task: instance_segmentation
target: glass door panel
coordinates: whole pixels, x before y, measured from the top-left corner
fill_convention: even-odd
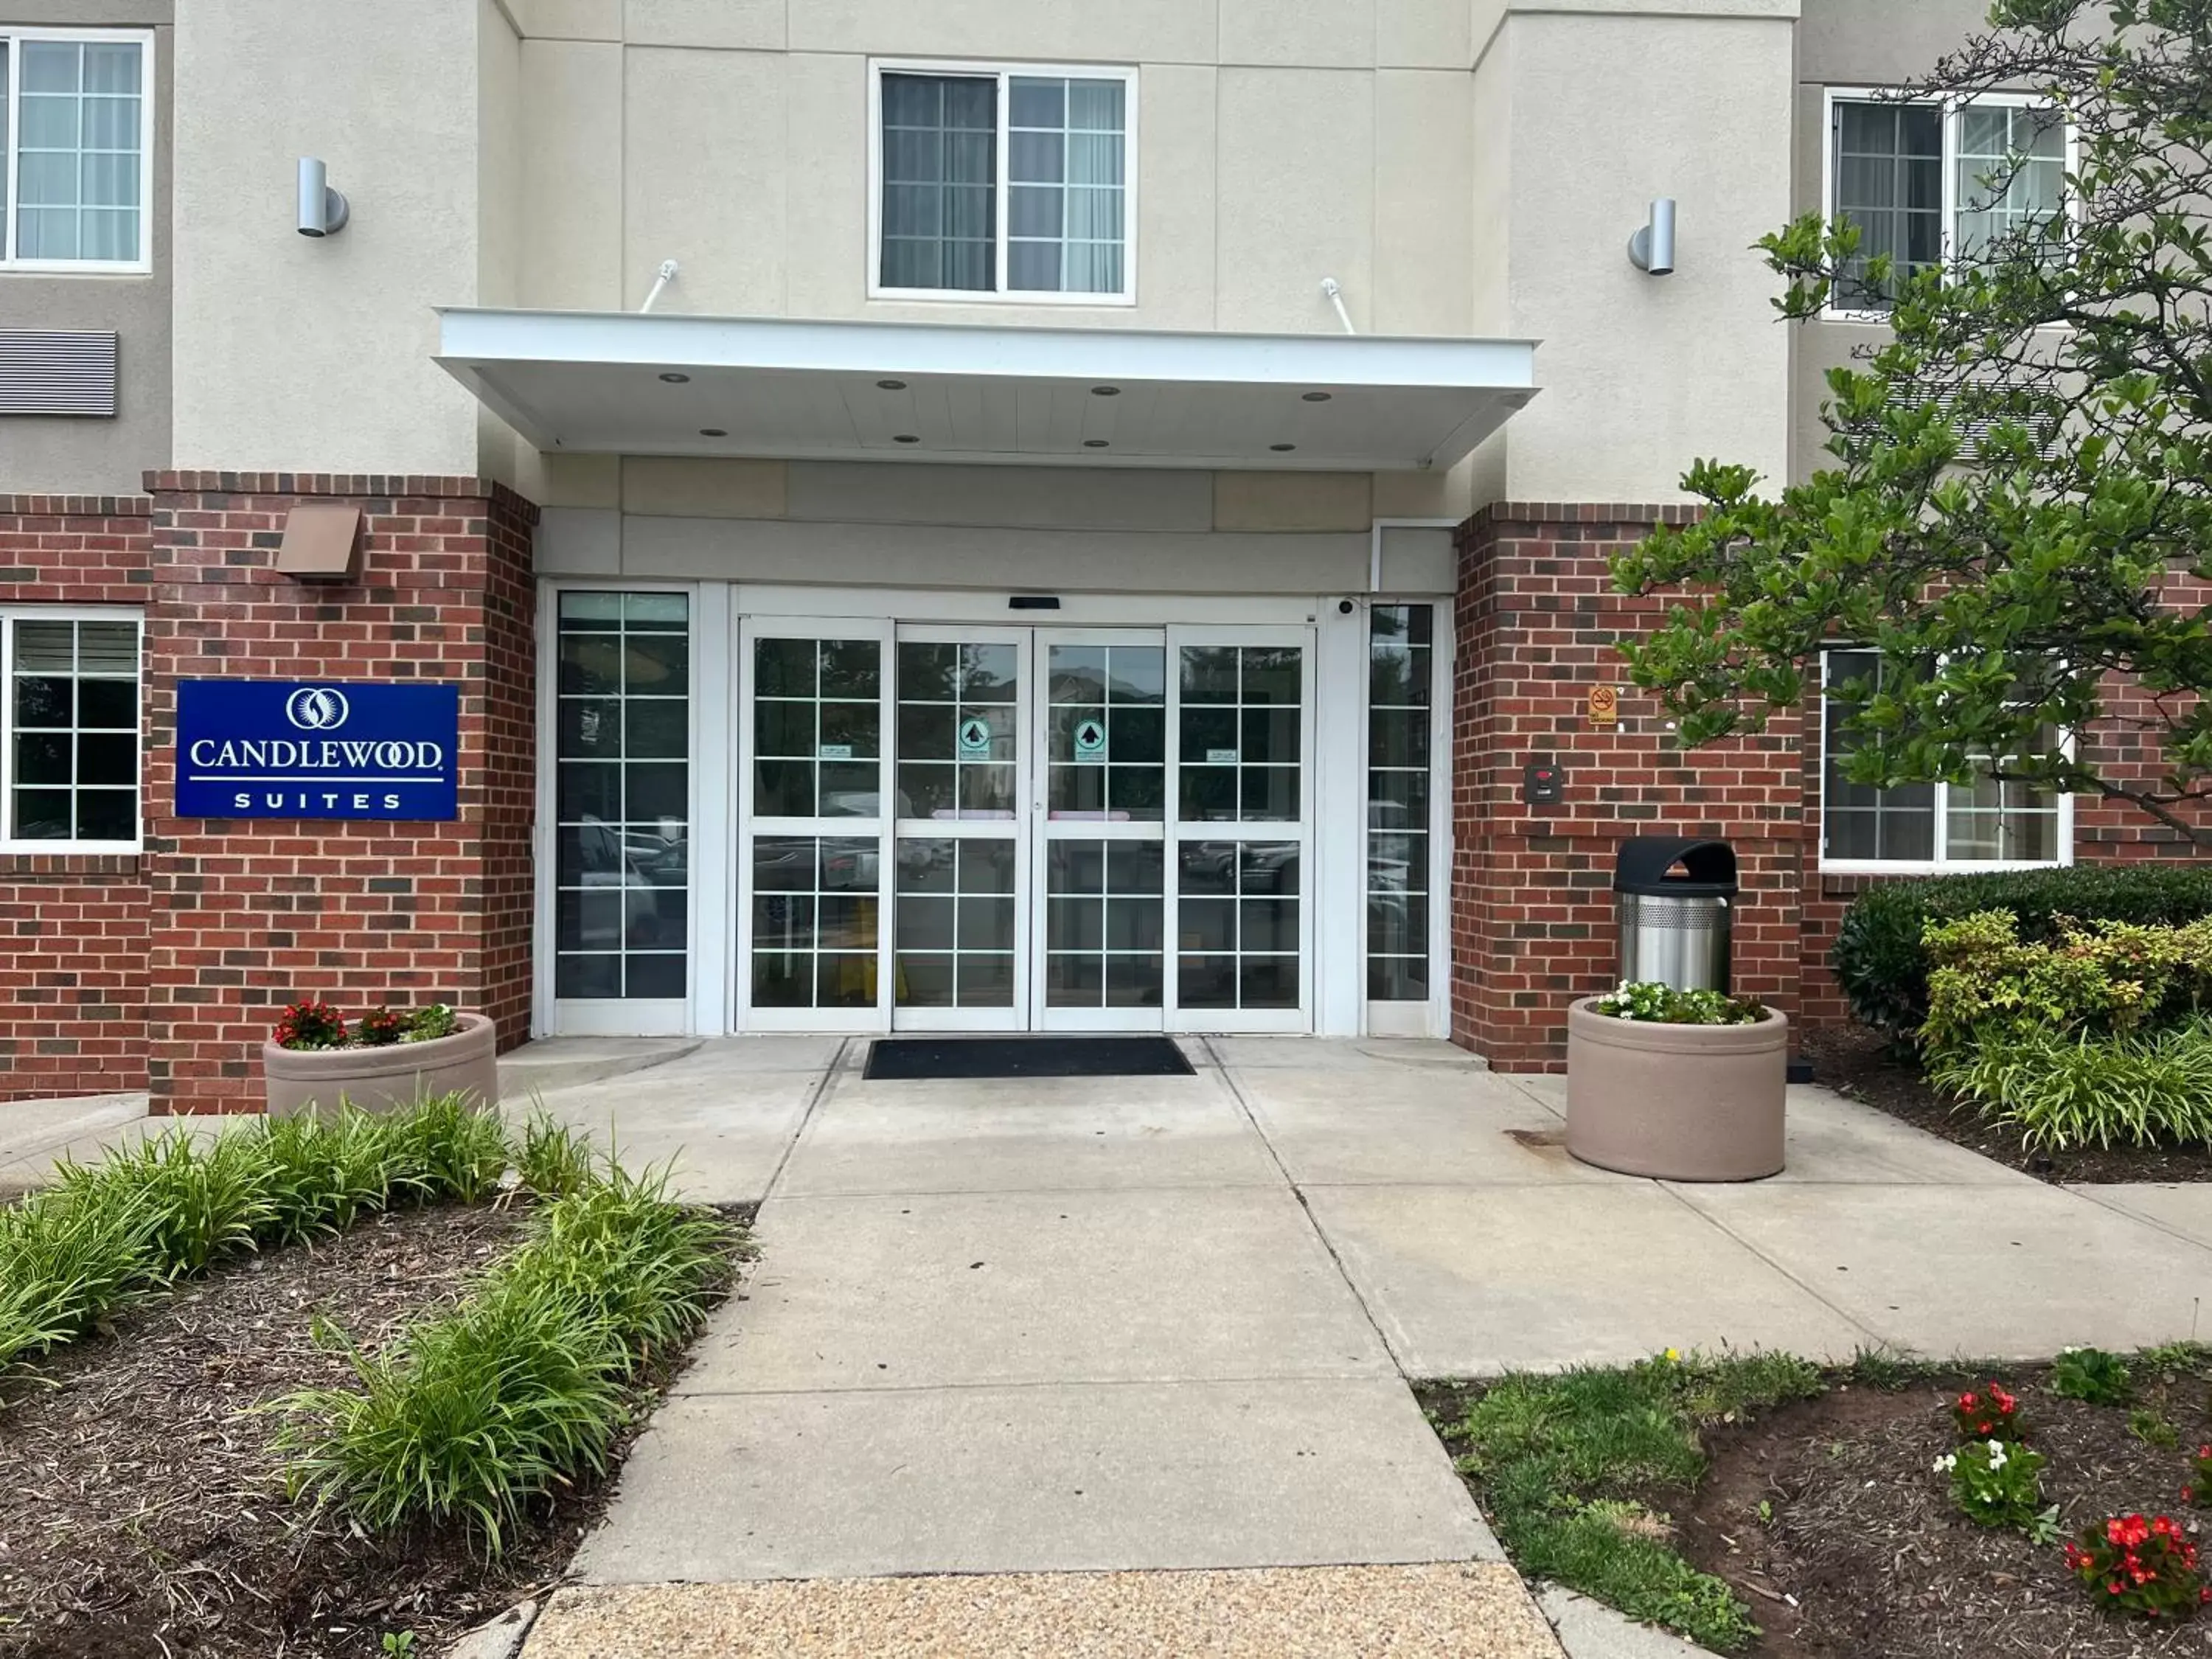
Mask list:
[[[1043,760],[1042,991],[1035,1024],[1042,1030],[1158,1029],[1164,1018],[1165,983],[1168,690],[1165,640],[1158,631],[1070,633],[1040,634]]]
[[[1029,992],[1027,811],[1029,758],[1023,687],[1030,638],[1028,630],[901,629],[896,647],[896,886],[892,1024],[902,1029],[1022,1030],[1026,1027]]]
[[[1310,773],[1306,750],[1311,713],[1311,635],[1307,629],[1170,629],[1175,703],[1175,1024],[1182,1030],[1305,1030],[1310,1023],[1310,918],[1304,866],[1310,848]]]
[[[742,997],[756,1029],[868,1030],[882,1018],[884,855],[887,643],[880,623],[776,619],[747,626],[742,668],[748,718],[739,729],[751,740],[740,790],[745,837],[739,861]]]

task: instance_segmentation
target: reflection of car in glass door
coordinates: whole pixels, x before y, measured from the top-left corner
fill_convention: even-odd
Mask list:
[[[603,890],[621,893],[619,915],[611,907],[594,903],[579,906],[580,945],[585,949],[648,948],[670,939],[679,944],[683,940],[689,848],[680,828],[673,835],[622,830],[586,815],[575,832],[581,865],[580,884],[586,890]]]

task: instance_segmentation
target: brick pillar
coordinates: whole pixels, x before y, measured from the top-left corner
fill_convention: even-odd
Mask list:
[[[1778,714],[1766,732],[1686,754],[1674,746],[1655,697],[1630,689],[1616,642],[1650,626],[1662,607],[1615,593],[1607,568],[1612,551],[1640,538],[1655,521],[1683,522],[1686,507],[1498,504],[1461,528],[1455,697],[1452,1000],[1454,1038],[1505,1071],[1563,1070],[1565,1010],[1571,1000],[1610,988],[1619,975],[1611,876],[1618,842],[1632,834],[1669,834],[1727,838],[1738,852],[1743,894],[1734,923],[1734,987],[1795,1015],[1799,991],[1805,785],[1797,713]],[[1554,806],[1522,801],[1522,768],[1537,755],[1553,757],[1566,775],[1563,800]],[[1609,730],[1589,721],[1589,690],[1600,684],[1620,691],[1620,722]]]
[[[526,1038],[531,995],[532,827],[535,788],[534,598],[530,568],[534,507],[497,483],[459,478],[163,471],[151,476],[154,599],[149,618],[145,868],[149,892],[148,1073],[155,1112],[254,1110],[259,1101],[258,1046],[283,1003],[311,993],[349,1008],[444,1001],[490,1014],[504,1048]],[[459,817],[449,823],[178,819],[173,814],[176,682],[194,678],[452,682],[460,686]],[[271,569],[288,507],[316,499],[353,501],[366,515],[361,576],[346,586],[303,585]]]

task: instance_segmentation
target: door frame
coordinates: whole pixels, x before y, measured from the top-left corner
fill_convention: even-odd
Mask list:
[[[888,1032],[896,981],[895,830],[890,818],[880,825],[878,1001],[875,1008],[750,1011],[750,641],[757,631],[794,633],[811,622],[830,636],[886,638],[884,799],[895,800],[896,641],[898,622],[1034,629],[1040,642],[1102,629],[1158,632],[1176,625],[1237,629],[1277,625],[1310,630],[1303,773],[1302,1008],[1293,1029],[1338,1035],[1449,1035],[1450,1015],[1449,925],[1454,848],[1450,784],[1455,603],[1450,595],[1408,592],[1235,598],[1170,594],[1063,594],[1034,611],[1013,609],[1005,591],[832,588],[726,581],[658,580],[612,574],[543,577],[538,584],[538,652],[532,1036],[714,1036],[750,1030]],[[574,591],[684,592],[692,598],[690,994],[684,1003],[558,1002],[554,999],[556,762],[559,593]],[[1428,1003],[1371,1004],[1365,998],[1366,719],[1364,696],[1370,604],[1401,602],[1433,605],[1436,619],[1430,925],[1432,990]],[[1358,791],[1347,864],[1344,826],[1321,823],[1315,804],[1343,787]],[[1164,932],[1163,1018],[1175,1005],[1176,935]],[[1189,1032],[1243,1030],[1218,1015],[1182,1017],[1171,1029]],[[1176,871],[1166,871],[1164,928],[1172,927]],[[1333,706],[1355,692],[1360,707],[1349,712],[1350,736]]]
[[[891,787],[884,799],[896,803],[898,646],[908,642],[1012,646],[1016,652],[1014,811],[1008,818],[887,819],[891,844],[883,867],[885,922],[879,931],[889,956],[891,976],[882,981],[889,994],[886,1028],[894,1033],[954,1031],[1019,1034],[1031,1030],[1030,999],[1037,951],[1030,946],[1031,900],[1035,893],[1031,804],[1036,759],[1031,700],[1036,629],[1001,622],[996,625],[895,622],[886,665],[886,693],[890,700],[884,747]],[[1011,837],[1014,844],[1013,984],[1010,1005],[969,1007],[899,1007],[896,994],[897,915],[897,844],[900,840],[1000,840]]]
[[[1030,929],[1034,986],[1027,1029],[1036,1033],[1146,1033],[1164,1030],[1173,1003],[1176,888],[1170,824],[1173,788],[1172,651],[1166,626],[1113,628],[1044,623],[1035,628],[1032,661],[1034,787],[1030,799],[1031,890],[1039,901],[1026,919]],[[1053,646],[1156,647],[1162,653],[1163,794],[1160,820],[1054,819],[1050,811],[1050,655]],[[1054,841],[1155,842],[1162,849],[1161,972],[1160,1001],[1151,1006],[1053,1007],[1048,1004],[1049,865],[1051,844]],[[1067,833],[1054,836],[1054,824],[1062,824]]]

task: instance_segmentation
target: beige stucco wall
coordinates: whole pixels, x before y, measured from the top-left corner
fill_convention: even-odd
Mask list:
[[[479,32],[507,26],[497,6],[472,0],[378,0],[374,5],[302,5],[296,0],[193,0],[178,21],[175,74],[175,461],[183,467],[443,473],[472,473],[481,460],[477,404],[430,360],[437,339],[433,303],[472,301],[502,262],[483,235],[484,81],[499,74],[502,49]],[[294,230],[296,159],[319,155],[352,205],[352,222],[340,235],[316,241]]]
[[[1364,481],[1373,512],[1448,516],[1496,495],[1564,500],[1664,499],[1696,454],[1726,454],[1778,471],[1787,465],[1790,408],[1787,336],[1769,321],[1770,279],[1745,246],[1790,209],[1793,0],[383,0],[374,8],[304,8],[279,0],[203,0],[179,33],[178,119],[190,140],[179,177],[177,459],[185,465],[496,472],[551,489],[592,473],[581,459],[524,455],[432,362],[435,305],[474,302],[601,310],[635,307],[668,257],[683,268],[664,311],[1154,328],[1334,331],[1321,278],[1335,276],[1363,331],[1535,336],[1541,394],[1484,453],[1442,477]],[[903,55],[1136,66],[1137,303],[1125,306],[869,301],[868,59]],[[321,153],[356,205],[354,227],[319,246],[290,234],[290,167],[299,154]],[[1681,202],[1682,269],[1656,282],[1629,266],[1622,246],[1656,193]],[[251,86],[257,118],[232,115]]]
[[[0,493],[125,494],[138,491],[143,471],[168,463],[171,418],[171,300],[170,122],[173,41],[172,0],[7,0],[0,5],[0,21],[28,26],[151,28],[154,32],[155,149],[149,177],[151,197],[151,272],[144,275],[44,275],[0,271],[0,326],[113,331],[118,335],[118,416],[112,419],[0,416]]]
[[[1787,465],[1790,344],[1767,305],[1771,282],[1749,243],[1787,217],[1790,197],[1792,23],[1778,9],[1745,3],[1746,15],[1699,16],[1563,11],[1507,15],[1489,51],[1507,55],[1497,92],[1509,102],[1510,155],[1480,169],[1478,222],[1504,226],[1506,279],[1501,311],[1493,273],[1480,289],[1486,329],[1537,338],[1540,394],[1482,459],[1488,485],[1511,500],[1626,501],[1680,499],[1679,477],[1699,456],[1723,456],[1778,475]],[[1678,264],[1674,275],[1655,279],[1630,264],[1626,244],[1659,195],[1678,201]]]

